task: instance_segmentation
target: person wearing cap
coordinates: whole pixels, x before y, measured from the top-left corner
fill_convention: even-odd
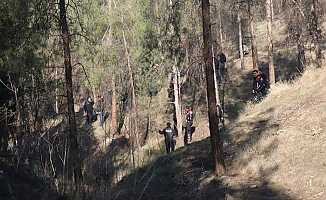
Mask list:
[[[167,124],[167,127],[162,130],[159,130],[159,133],[163,135],[164,135],[165,139],[165,145],[167,154],[168,154],[174,151],[175,150],[176,140],[175,138],[176,136],[175,132],[171,126],[171,124],[169,121]]]

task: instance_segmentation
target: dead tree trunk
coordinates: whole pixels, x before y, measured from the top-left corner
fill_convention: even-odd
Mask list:
[[[244,66],[244,59],[243,44],[242,28],[242,22],[240,12],[238,12],[237,21],[238,19],[238,30],[239,42],[239,46],[240,62],[240,68],[242,69],[246,68]]]
[[[216,105],[217,105],[216,99],[216,95],[214,85],[214,72],[212,62],[213,61],[211,48],[212,46],[212,40],[210,18],[210,7],[209,0],[202,0],[202,9],[203,31],[203,38],[204,44],[203,55],[205,67],[206,80],[207,88],[208,114],[211,144],[212,151],[213,155],[214,169],[214,173],[217,175],[223,175],[225,172],[225,166],[223,154],[223,144],[220,136],[219,127],[219,119]]]
[[[267,36],[269,44],[268,49],[268,53],[269,71],[269,80],[270,84],[275,84],[275,70],[273,58],[273,38],[272,31],[273,25],[272,27],[273,19],[273,11],[272,13],[273,7],[273,0],[266,0],[266,9],[267,25],[267,29],[268,31]]]
[[[182,114],[180,102],[180,91],[179,76],[179,72],[176,65],[177,63],[176,61],[173,67],[173,79],[174,103],[175,114],[176,122],[175,126],[177,134],[181,134],[182,132]]]
[[[70,36],[67,22],[66,13],[66,7],[65,0],[59,0],[60,20],[60,26],[62,34],[63,45],[64,59],[65,75],[66,89],[68,109],[69,136],[70,155],[69,158],[71,159],[70,162],[72,164],[73,172],[73,176],[75,183],[80,184],[82,176],[81,165],[81,160],[79,154],[79,146],[77,140],[77,130],[75,114],[74,107],[73,86],[72,77],[72,70],[70,50]]]
[[[216,60],[215,58],[215,54],[213,46],[212,47],[212,53],[213,61],[212,59],[213,64],[214,78],[214,85],[215,89],[216,99],[217,106],[221,107],[221,104],[219,96],[219,92],[218,79],[220,80],[220,79],[219,75],[217,71],[218,65],[220,63],[216,63],[215,60]]]
[[[253,69],[258,69],[258,53],[257,46],[255,25],[254,16],[254,12],[253,14],[251,6],[249,3],[248,10],[250,21],[250,27],[251,41],[252,59],[253,65]]]

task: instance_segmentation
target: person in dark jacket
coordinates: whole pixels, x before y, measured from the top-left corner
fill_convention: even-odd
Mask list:
[[[216,55],[215,62],[215,66],[216,76],[218,77],[216,77],[219,82],[219,84],[224,83],[225,81],[226,76],[227,72],[226,63],[226,57],[224,53],[222,52],[220,52],[220,53]]]
[[[252,93],[254,94],[254,98],[257,100],[259,100],[267,94],[268,83],[265,75],[259,70],[253,70],[253,86]]]
[[[91,97],[88,97],[83,107],[84,107],[84,113],[86,116],[86,122],[89,124],[93,123],[92,122],[94,110],[93,107],[94,103]]]
[[[172,129],[171,124],[169,121],[167,124],[167,127],[162,130],[159,130],[159,133],[164,135],[165,139],[165,143],[166,149],[167,154],[168,154],[175,150],[176,140],[175,138],[176,136],[174,129]]]
[[[193,126],[193,118],[194,118],[192,109],[189,107],[187,107],[185,112],[186,116],[186,124],[185,131],[184,142],[186,146],[189,142],[193,141],[192,140],[192,136],[193,130],[192,124]]]

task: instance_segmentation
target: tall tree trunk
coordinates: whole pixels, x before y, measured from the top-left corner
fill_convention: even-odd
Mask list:
[[[79,146],[77,140],[77,130],[75,114],[74,107],[73,86],[72,77],[72,70],[70,50],[70,36],[67,22],[66,13],[66,7],[65,0],[59,0],[60,20],[60,26],[62,33],[63,46],[64,56],[65,76],[66,88],[67,97],[68,111],[69,135],[70,156],[69,156],[73,169],[73,174],[74,180],[77,185],[81,182],[82,175],[81,166],[81,160],[79,154]]]
[[[253,65],[253,69],[258,69],[258,52],[257,47],[256,34],[256,30],[254,18],[254,13],[252,11],[251,5],[247,6],[249,7],[248,9],[250,21],[250,25],[251,43],[252,57]]]
[[[110,129],[110,133],[112,136],[116,133],[117,129],[117,102],[116,87],[115,74],[113,74],[112,77],[111,81],[112,91],[111,109],[111,116]]]
[[[239,34],[238,32],[239,40],[239,46],[240,62],[240,68],[242,69],[246,68],[244,66],[244,59],[243,44],[242,28],[242,22],[240,12],[238,12],[237,21],[238,19],[238,30]]]
[[[56,81],[55,94],[55,110],[56,114],[59,114],[59,88],[58,79],[59,81],[58,72],[58,66],[55,66],[55,77]]]
[[[223,144],[220,136],[219,125],[219,119],[217,109],[216,95],[215,91],[214,82],[214,72],[212,62],[212,53],[211,49],[212,45],[212,41],[210,15],[210,7],[209,0],[202,0],[202,9],[203,31],[203,36],[204,46],[203,53],[205,68],[206,80],[207,88],[208,114],[211,144],[214,166],[214,173],[217,175],[223,175],[225,172],[225,166],[223,154]]]
[[[220,77],[218,72],[216,71],[218,67],[215,67],[219,65],[219,63],[216,63],[215,60],[215,54],[213,46],[212,47],[212,53],[213,61],[212,59],[213,64],[214,78],[214,83],[216,100],[217,106],[221,106],[221,104],[219,96],[219,92],[218,79],[220,80]]]
[[[138,148],[139,146],[139,137],[137,128],[137,110],[135,90],[133,73],[132,71],[130,59],[127,42],[124,29],[122,28],[123,39],[126,57],[127,59],[127,64],[129,77],[129,81],[131,92],[131,111],[130,115],[131,125],[130,129],[132,133],[132,137],[134,147]]]
[[[299,72],[303,72],[305,68],[306,63],[305,48],[303,40],[302,42],[302,37],[300,34],[297,39],[297,44],[298,56],[297,60],[298,58],[298,70]]]
[[[221,49],[220,47],[221,51],[224,47],[223,35],[222,22],[221,9],[220,7],[219,16],[219,31],[220,43]],[[216,53],[218,53],[217,51]]]
[[[267,28],[268,32],[267,35],[269,44],[268,49],[268,53],[269,71],[269,80],[270,84],[275,84],[275,70],[273,58],[273,36],[272,31],[273,25],[272,27],[273,19],[273,11],[272,13],[273,7],[273,0],[266,0],[266,10],[267,24]]]
[[[177,64],[176,60],[175,63],[173,67],[173,80],[174,102],[175,116],[176,122],[175,127],[178,134],[181,134],[182,132],[182,114],[180,100],[180,93],[179,76],[179,72],[176,65],[178,65]]]
[[[322,34],[321,34],[322,32],[319,23],[319,19],[317,10],[318,6],[318,0],[313,0],[311,7],[311,14],[310,31],[312,36],[312,40],[314,45],[315,61],[317,67],[321,67],[322,54],[320,45]]]

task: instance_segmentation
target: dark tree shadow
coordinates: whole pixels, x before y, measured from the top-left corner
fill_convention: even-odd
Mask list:
[[[0,200],[33,200],[37,199],[44,200],[42,199],[53,200],[57,200],[60,196],[51,186],[51,182],[47,179],[38,177],[30,172],[27,168],[21,168],[17,169],[16,167],[3,162],[0,159]]]
[[[294,80],[300,76],[301,74],[300,70],[298,68],[298,64],[297,57],[294,55],[282,54],[279,52],[274,55],[274,59],[275,73],[276,81],[290,81]],[[260,64],[260,68],[269,78],[269,72],[268,63],[264,62],[263,62],[261,63]]]
[[[212,199],[231,199],[266,200],[270,199],[287,200],[295,200],[295,198],[288,195],[285,188],[273,185],[269,180],[272,175],[278,170],[278,165],[267,168],[261,168],[257,177],[246,181],[239,182],[230,180],[236,179],[237,174],[227,174],[225,177],[217,178],[212,174],[211,169],[213,168],[210,153],[210,140],[208,138],[201,141],[192,143],[188,146],[179,149],[171,155],[160,157],[146,166],[133,172],[117,184],[113,189],[113,194],[112,199],[125,200],[137,199],[142,200],[161,200]],[[246,149],[252,147],[265,137],[269,137],[267,129],[278,129],[278,124],[271,124],[269,118],[263,117],[274,111],[271,109],[259,114],[260,120],[256,121],[246,122],[242,125],[250,128],[250,134],[241,140],[239,144],[232,144],[234,141],[232,137],[228,135],[231,130],[226,131],[222,136],[230,142],[225,145],[225,153],[228,169],[232,166],[234,162],[241,158],[237,156]],[[266,157],[269,157],[277,147],[278,143],[277,136],[275,139],[260,152]],[[254,157],[249,155],[249,158],[240,162],[239,167],[245,167]]]

